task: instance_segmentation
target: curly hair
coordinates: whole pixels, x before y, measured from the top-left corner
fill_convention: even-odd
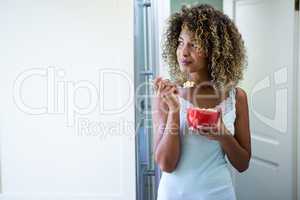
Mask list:
[[[177,59],[176,52],[178,44],[178,38],[183,27],[185,27],[194,34],[196,44],[201,47],[201,49],[208,57],[208,70],[211,80],[216,87],[223,87],[228,84],[235,85],[243,78],[243,71],[246,65],[246,54],[243,40],[237,28],[227,15],[207,4],[199,4],[191,7],[183,6],[180,11],[173,14],[169,18],[167,28],[164,34],[164,39],[162,49],[162,56],[164,60],[169,66],[169,73],[172,80],[178,83],[182,83],[187,80],[186,76],[180,69]]]

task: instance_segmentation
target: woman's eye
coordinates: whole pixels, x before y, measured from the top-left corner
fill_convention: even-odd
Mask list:
[[[178,41],[178,45],[182,45],[184,43],[182,41]]]

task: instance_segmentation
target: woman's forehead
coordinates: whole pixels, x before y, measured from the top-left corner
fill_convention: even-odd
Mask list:
[[[184,28],[185,29],[182,29],[180,33],[179,38],[186,40],[194,41],[195,39],[195,34],[192,32]]]

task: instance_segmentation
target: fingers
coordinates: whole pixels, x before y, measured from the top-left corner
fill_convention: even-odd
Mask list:
[[[161,97],[165,100],[167,100],[172,99],[174,94],[172,93],[170,89],[169,90],[167,86],[160,94]]]
[[[222,113],[222,107],[221,106],[217,106],[216,109],[218,112]]]
[[[216,132],[217,131],[217,127],[214,125],[210,126],[206,125],[202,125],[201,127],[201,125],[197,127],[199,131],[205,133],[209,133]]]
[[[160,77],[156,77],[153,81],[153,86],[155,91],[157,92],[157,91],[159,87],[159,82],[163,79]]]
[[[156,93],[161,93],[162,89],[163,89],[167,86],[166,85],[164,81],[161,77],[158,77],[154,79],[153,84],[154,89]]]
[[[197,128],[191,127],[189,127],[189,130],[191,130],[200,134],[201,135],[206,135],[204,136],[211,135],[216,135],[218,132],[218,127],[215,125],[207,126],[209,125],[198,125]]]
[[[165,79],[164,81],[163,79],[164,84],[169,85],[174,85],[169,79]]]
[[[156,85],[157,85],[157,84],[161,79],[162,81],[162,78],[158,76],[159,77],[157,77],[153,80],[153,84]]]
[[[201,126],[200,131],[206,134],[215,134],[217,131],[218,130],[217,127],[213,126],[209,127],[202,127]]]
[[[178,88],[175,86],[173,86],[171,90],[172,92],[172,93],[176,94],[180,93],[178,91]]]
[[[166,87],[160,91],[161,96],[164,97],[173,98],[178,94],[177,89],[176,87],[170,85],[166,85],[168,86],[164,86]]]
[[[157,96],[161,96],[159,95],[161,94],[163,89],[165,89],[165,84],[161,81],[163,80],[159,80],[157,83],[155,88],[157,88],[156,91]]]
[[[153,82],[155,91],[158,96],[163,93],[165,95],[169,93],[171,93],[178,94],[178,90],[176,85],[171,82],[170,80],[166,79],[163,80],[161,77],[156,77],[158,78],[155,78]]]
[[[163,87],[167,85],[173,85],[175,86],[174,82],[173,84],[169,79],[164,79],[161,77],[156,77],[153,81],[154,88],[155,87],[159,88],[158,87],[160,83],[162,88]]]
[[[216,108],[216,109],[219,113],[219,118],[222,118],[223,111],[221,106],[214,107]]]

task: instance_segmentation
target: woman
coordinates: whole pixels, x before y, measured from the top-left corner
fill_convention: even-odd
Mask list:
[[[245,52],[243,40],[234,23],[225,15],[221,12],[208,5],[197,5],[192,7],[182,7],[181,11],[172,15],[169,20],[168,27],[166,31],[163,52],[163,56],[168,64],[172,81],[157,77],[154,81],[155,96],[153,104],[153,124],[155,135],[154,153],[156,162],[162,171],[158,192],[158,200],[231,200],[236,199],[230,172],[225,158],[225,154],[232,166],[240,172],[247,170],[251,156],[251,148],[247,96],[244,90],[236,86],[242,78],[245,61]],[[186,117],[188,107],[212,108],[217,109],[222,113],[217,125],[203,126],[192,129],[188,126]],[[188,81],[194,85],[193,87],[182,87],[183,82]]]

